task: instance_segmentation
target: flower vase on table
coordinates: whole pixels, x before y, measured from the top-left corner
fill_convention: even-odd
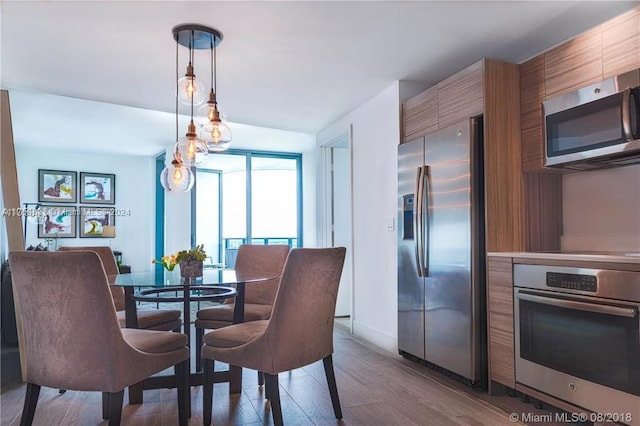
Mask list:
[[[179,271],[174,269],[178,263],[175,255],[168,255],[163,257],[159,260],[152,260],[152,264],[157,264],[162,266],[165,273],[166,285],[180,285],[180,278]]]
[[[203,261],[192,260],[190,261],[183,261],[179,262],[180,269],[180,273],[181,277],[186,278],[190,278],[201,277],[203,274]]]
[[[191,279],[192,278],[203,276],[203,264],[206,257],[206,253],[203,245],[198,245],[189,250],[185,250],[177,252],[176,259],[180,266],[180,272],[182,277]]]

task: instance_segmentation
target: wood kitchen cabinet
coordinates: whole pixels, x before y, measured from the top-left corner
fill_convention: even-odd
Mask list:
[[[515,363],[513,297],[512,259],[508,257],[487,256],[487,296],[488,328],[488,346],[489,378],[490,392],[494,387],[493,382],[515,389]]]
[[[428,89],[403,103],[402,110],[403,128],[404,135],[403,142],[407,142],[438,130],[438,87],[435,86]]]
[[[438,124],[439,128],[444,128],[466,118],[472,117],[482,114],[484,104],[483,69],[484,61],[479,61],[437,84],[438,94]]]
[[[608,78],[636,68],[640,68],[640,8],[636,8],[611,20],[602,25],[603,70],[603,78]]]
[[[545,53],[545,92],[546,98],[553,97],[576,90],[582,87],[601,81],[603,76],[602,69],[602,32],[598,26],[596,28],[580,35],[569,41]]]
[[[402,106],[403,131],[402,142],[407,142],[441,129],[467,118],[473,117],[483,113],[484,98],[483,73],[485,60],[473,64],[439,83],[404,102]]]

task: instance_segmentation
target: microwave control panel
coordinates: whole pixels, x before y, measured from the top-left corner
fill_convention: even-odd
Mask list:
[[[551,287],[568,289],[591,292],[597,292],[597,277],[593,275],[572,274],[553,272],[547,272],[546,277],[546,282],[547,286]]]

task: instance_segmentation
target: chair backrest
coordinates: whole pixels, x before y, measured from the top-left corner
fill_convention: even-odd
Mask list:
[[[279,284],[281,274],[290,248],[286,245],[241,245],[238,250],[235,266],[236,276],[241,280],[245,280],[273,276],[279,277],[270,281],[251,284],[247,284],[245,288],[245,303],[262,304],[272,305],[274,301]]]
[[[269,340],[279,343],[271,348],[273,352],[274,371],[285,371],[303,366],[319,360],[333,353],[333,331],[336,301],[346,250],[343,246],[334,248],[299,248],[291,250],[286,261],[266,333]]]
[[[105,273],[108,275],[114,275],[119,273],[119,269],[113,253],[110,247],[104,246],[88,246],[68,247],[59,247],[57,251],[92,251],[98,254],[104,268]],[[117,311],[121,311],[125,309],[125,296],[123,287],[110,286],[110,289],[115,306]]]
[[[91,251],[73,252],[25,252],[13,252],[9,254],[18,319],[23,379],[27,382],[55,388],[79,390],[100,390],[100,384],[112,382],[119,355],[127,345],[122,336],[113,304],[110,297],[108,282],[101,262],[97,254]]]

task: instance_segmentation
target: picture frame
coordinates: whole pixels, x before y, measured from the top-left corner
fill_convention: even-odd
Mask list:
[[[49,203],[75,203],[77,199],[77,172],[73,171],[66,171],[38,169],[38,201]]]
[[[115,174],[98,173],[90,172],[80,172],[79,184],[80,190],[80,203],[87,204],[115,204]]]
[[[38,217],[40,218],[38,225],[38,238],[76,238],[76,220],[77,210],[75,206],[57,205],[49,205],[45,206],[39,206],[37,210]]]
[[[105,238],[103,235],[103,226],[115,226],[115,207],[80,206],[79,225],[79,238]]]

